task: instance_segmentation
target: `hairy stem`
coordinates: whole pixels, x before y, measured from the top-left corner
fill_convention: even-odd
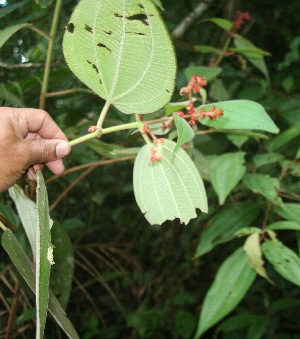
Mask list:
[[[45,109],[46,95],[48,89],[49,77],[50,73],[51,63],[53,53],[54,43],[56,35],[59,16],[62,4],[62,0],[57,0],[56,2],[53,19],[50,33],[50,37],[48,47],[44,73],[43,80],[40,97],[40,101],[39,108],[41,109]]]
[[[107,114],[110,106],[112,104],[109,102],[107,100],[103,108],[97,123],[97,129],[101,130]]]
[[[84,142],[91,139],[102,136],[102,135],[111,133],[124,130],[133,129],[140,129],[140,127],[144,125],[143,124],[142,122],[134,122],[132,123],[124,124],[103,129],[98,129],[94,132],[88,134],[81,137],[79,137],[73,140],[69,143],[71,147]]]

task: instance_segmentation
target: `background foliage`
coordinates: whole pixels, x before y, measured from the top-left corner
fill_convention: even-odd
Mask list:
[[[288,6],[281,1],[253,1],[249,2],[220,0],[207,3],[207,9],[182,37],[174,39],[179,68],[174,100],[178,100],[180,88],[186,85],[187,79],[185,75],[192,67],[207,66],[215,60],[214,48],[222,49],[228,34],[217,25],[205,19],[220,17],[233,21],[237,10],[250,11],[252,18],[238,33],[269,54],[265,57],[267,71],[250,62],[247,54],[225,56],[219,65],[222,71],[208,83],[209,100],[249,99],[261,103],[280,129],[280,134],[267,140],[235,134],[208,133],[196,138],[193,147],[194,160],[204,179],[209,201],[209,214],[201,214],[186,227],[177,222],[168,222],[159,228],[149,226],[134,201],[132,182],[133,156],[125,152],[122,161],[115,156],[121,149],[140,146],[144,144],[139,136],[125,131],[103,136],[99,142],[91,141],[73,148],[72,153],[66,160],[67,173],[59,179],[45,173],[50,203],[51,217],[67,232],[65,243],[70,245],[67,253],[74,251],[75,269],[67,312],[82,338],[192,338],[196,330],[200,311],[205,308],[204,298],[219,274],[219,267],[245,243],[244,235],[251,234],[266,239],[272,239],[272,231],[276,231],[278,238],[288,248],[299,254],[299,200],[300,188],[299,184],[300,84],[298,13],[300,9],[299,0],[290,1]],[[299,334],[299,273],[286,273],[272,268],[272,249],[281,247],[274,240],[265,241],[262,249],[269,263],[265,265],[267,280],[258,276],[243,299],[226,318],[216,322],[203,337],[232,338],[296,338]],[[39,107],[44,65],[47,51],[47,39],[29,28],[24,28],[12,36],[0,49],[0,99],[3,106]],[[87,91],[66,66],[62,52],[62,39],[66,24],[77,2],[73,0],[65,0],[61,11],[49,82],[49,92],[55,92],[72,88],[81,88],[78,92],[47,97],[46,108],[71,139],[93,125],[103,105],[103,101]],[[0,336],[31,337],[34,332],[34,312],[32,300],[24,284],[20,283],[7,255],[1,250],[0,273]],[[55,2],[51,0],[10,1],[8,6],[0,7],[0,29],[29,22],[49,32]],[[200,2],[190,0],[180,1],[164,0],[162,14],[171,33]],[[224,161],[224,153],[233,164],[230,154],[235,154],[236,162],[245,168],[246,175],[234,174],[232,167],[226,171],[226,183],[240,176],[242,181],[233,182],[230,194],[221,193],[216,189],[215,178]],[[1,221],[10,224],[26,249],[26,240],[9,194],[2,194],[0,212]],[[130,117],[113,110],[106,121],[107,125],[130,122]],[[46,329],[47,338],[64,337],[49,317]],[[68,293],[61,282],[52,280],[52,285],[59,296]],[[25,181],[21,183],[29,197],[34,198],[34,187]],[[243,280],[232,281],[232,291],[238,290]],[[229,280],[233,273],[228,268]],[[241,237],[234,236],[238,230]]]

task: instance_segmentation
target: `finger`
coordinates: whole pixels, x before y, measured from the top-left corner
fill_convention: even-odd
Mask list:
[[[24,155],[27,167],[37,164],[41,164],[50,162],[59,159],[63,157],[69,153],[71,149],[68,142],[61,140],[47,140],[39,138],[38,139],[27,141],[29,140],[22,140],[20,148],[19,153]]]
[[[67,140],[66,136],[62,131],[57,125],[48,113],[42,110],[29,108],[24,108],[13,111],[14,120],[18,121],[18,126],[20,126],[22,130],[24,138],[31,134],[31,133],[35,133],[46,139],[58,139]]]
[[[63,161],[61,159],[57,159],[59,160],[56,160],[46,163],[46,165],[51,172],[56,175],[59,175],[63,173],[65,169],[65,167]]]

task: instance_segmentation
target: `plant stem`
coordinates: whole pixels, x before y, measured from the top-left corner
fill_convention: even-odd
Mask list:
[[[143,123],[138,121],[132,123],[124,124],[107,128],[103,129],[99,129],[94,132],[88,134],[81,137],[79,137],[71,141],[70,142],[69,144],[71,147],[91,139],[102,136],[102,135],[111,133],[124,130],[133,129],[138,129],[142,128],[143,124]]]
[[[139,114],[135,114],[136,120],[140,125],[139,129],[141,134],[143,137],[146,143],[151,147],[153,147],[153,143],[152,142],[147,134],[147,133],[144,132],[143,127],[145,124],[140,117]]]
[[[97,129],[101,130],[103,126],[104,121],[108,112],[109,108],[111,104],[109,101],[106,101],[106,102],[102,110],[99,118],[97,124]]]
[[[61,96],[76,93],[85,93],[90,94],[97,95],[96,93],[88,89],[82,88],[74,88],[70,89],[53,92],[44,93],[47,98],[50,97]]]
[[[221,52],[218,57],[217,62],[216,60],[215,66],[219,66],[219,65],[223,59],[227,50],[229,46],[231,41],[231,37],[227,37],[223,48]]]
[[[48,85],[50,72],[52,56],[53,54],[54,42],[56,35],[57,28],[59,16],[62,4],[62,0],[57,0],[56,2],[53,19],[50,33],[50,37],[48,47],[44,73],[43,80],[40,97],[40,101],[39,108],[41,109],[45,109],[46,95],[48,89]]]

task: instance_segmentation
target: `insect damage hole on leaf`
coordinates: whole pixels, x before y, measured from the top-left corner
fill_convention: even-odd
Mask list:
[[[73,23],[68,23],[67,27],[66,25],[66,30],[71,33],[73,33],[75,29],[75,27]]]
[[[112,50],[106,46],[106,45],[102,43],[98,43],[97,46],[101,48],[105,49],[111,53],[112,53]]]
[[[85,25],[84,29],[88,32],[93,34],[94,32],[94,31],[91,27],[86,24]]]

